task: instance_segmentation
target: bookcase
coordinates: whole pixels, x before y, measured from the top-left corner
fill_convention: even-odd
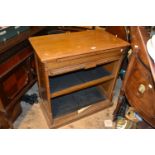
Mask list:
[[[48,124],[50,128],[56,128],[94,113],[104,109],[112,105],[113,91],[117,77],[120,66],[124,56],[124,49],[130,45],[127,42],[103,30],[91,30],[87,31],[48,35],[28,38],[35,52],[35,59],[37,71],[38,82],[40,98],[40,105]]]

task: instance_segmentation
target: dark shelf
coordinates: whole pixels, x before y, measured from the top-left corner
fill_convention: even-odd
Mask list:
[[[73,112],[82,108],[93,104],[101,101],[106,99],[106,98],[102,92],[96,87],[89,87],[91,88],[84,89],[70,94],[59,97],[56,98],[52,100],[52,106],[53,118],[56,118],[63,115]]]
[[[49,77],[50,85],[50,92],[53,93],[60,91],[64,89],[66,89],[73,86],[86,83],[87,82],[102,78],[103,77],[111,75],[111,73],[103,68],[104,67],[100,66],[92,69],[76,71],[77,72],[68,73],[66,74],[53,77]]]

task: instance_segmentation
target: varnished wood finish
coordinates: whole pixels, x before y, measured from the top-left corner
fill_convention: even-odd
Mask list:
[[[71,93],[79,90],[87,88],[93,86],[103,83],[105,81],[111,80],[115,77],[112,75],[108,75],[110,76],[106,76],[99,79],[88,82],[81,84],[70,87],[57,92],[51,93],[51,98],[57,97],[63,95]]]
[[[8,60],[7,59],[6,63],[1,64],[0,67],[0,77],[4,76],[6,74],[17,66],[22,62],[28,58],[28,57],[32,56],[32,49],[26,48],[28,49],[24,49],[21,53],[14,55]]]
[[[91,30],[89,31],[77,32],[62,34],[42,36],[40,37],[33,37],[29,39],[35,51],[36,65],[37,69],[39,89],[41,100],[40,104],[48,124],[49,124],[49,127],[55,128],[78,119],[103,109],[111,105],[112,93],[113,89],[117,76],[118,71],[124,54],[124,50],[129,44],[121,39],[117,38],[111,34],[102,30]],[[53,118],[52,109],[52,102],[51,98],[57,97],[63,95],[92,86],[97,85],[102,85],[102,89],[104,86],[101,84],[108,82],[107,88],[108,90],[107,95],[105,100],[99,103],[96,103],[90,106],[80,113],[76,111],[72,113],[61,116],[57,118]],[[84,70],[91,68],[94,68],[99,65],[101,65],[107,69],[113,75],[106,76],[102,78],[95,81],[91,81],[87,83],[79,85],[76,85],[60,91],[53,94],[50,93],[49,82],[49,77],[51,78],[56,75],[58,76],[65,73],[70,74],[70,72],[79,70],[83,69]]]
[[[12,123],[10,121],[7,117],[5,112],[4,111],[0,111],[0,129],[4,129],[13,128]]]
[[[4,121],[8,119],[9,122],[13,123],[22,111],[20,103],[21,98],[26,91],[33,85],[36,80],[36,75],[35,71],[34,58],[33,50],[29,43],[26,39],[30,36],[33,35],[43,29],[43,27],[31,27],[29,31],[23,32],[16,36],[10,39],[5,42],[1,42],[0,45],[0,112],[1,110],[6,114],[4,115],[0,115],[0,119]],[[6,126],[1,126],[1,128],[6,128]],[[7,116],[7,118],[4,117]]]
[[[51,118],[47,120],[51,121],[49,122],[52,123],[53,121],[52,116],[52,112],[51,108],[52,110],[51,104],[49,104],[50,102],[51,96],[50,98],[50,93],[49,82],[47,69],[44,63],[40,62],[40,61],[37,57],[37,55],[35,55],[36,64],[37,72],[38,84],[39,90],[39,94],[41,98],[40,103],[41,103],[41,107],[44,109],[46,109],[42,111],[45,113],[44,111],[46,111],[46,114],[48,118]]]
[[[141,61],[149,68],[150,68],[150,67],[147,55],[147,51],[146,46],[147,42],[149,39],[149,35],[144,27],[140,27],[136,26],[134,27],[130,27],[131,40],[131,44],[133,51],[133,52],[137,53],[138,56]]]
[[[93,53],[87,54],[81,54],[78,56],[71,56],[67,58],[58,59],[50,61],[49,63],[49,61],[45,64],[47,64],[48,72],[49,72],[48,74],[52,76],[55,75],[57,75],[80,69],[87,69],[95,67],[98,65],[104,64],[110,62],[117,60],[119,60],[121,55],[122,55],[121,49],[117,49],[119,48],[110,50],[102,51],[97,51]]]
[[[119,61],[115,61],[110,63],[105,66],[105,68],[111,71],[113,76],[116,78],[108,80],[106,81],[108,82],[103,83],[102,86],[104,92],[109,99],[112,100],[113,95],[113,91],[116,81],[117,78],[115,77],[117,77],[119,72],[120,66],[124,57],[123,55],[121,56]]]
[[[17,63],[11,66],[10,63],[8,65],[4,65],[8,63],[7,62],[2,64],[2,66],[7,66],[4,68],[2,68],[0,76],[0,92],[1,103],[5,111],[9,117],[10,121],[12,121],[13,122],[17,117],[21,111],[19,100],[21,97],[36,80],[36,78],[31,75],[31,68],[29,64],[31,62],[29,58],[31,58],[32,54],[31,52],[31,56],[30,54],[28,58],[24,57],[23,62],[22,59],[18,59],[20,60],[15,62]],[[10,67],[11,68],[6,67],[10,65]],[[8,61],[9,62],[9,58]],[[18,63],[19,62],[21,63]]]
[[[94,53],[98,51],[104,51],[109,49],[118,48],[124,47],[128,45],[127,42],[124,41],[103,30],[91,30],[89,31],[75,32],[71,33],[59,34],[36,37],[34,37],[29,39],[35,51],[37,51],[37,54],[39,58],[42,62],[45,62],[61,58],[64,58],[72,56],[77,56],[77,55],[89,53],[89,54]]]
[[[131,56],[130,60],[123,84],[123,90],[130,104],[136,108],[136,109],[143,118],[154,127],[155,127],[155,106],[154,102],[155,98],[155,81],[154,81],[149,62],[150,56],[149,58],[147,54],[146,43],[149,38],[146,32],[144,27],[131,27],[131,41],[132,45],[133,53]],[[141,91],[140,88],[143,87]]]
[[[124,40],[129,41],[130,37],[129,27],[125,26],[107,26],[106,29],[106,31],[111,33],[120,38]]]

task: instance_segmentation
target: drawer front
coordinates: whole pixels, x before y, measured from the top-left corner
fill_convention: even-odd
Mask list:
[[[125,93],[131,105],[132,105],[138,110],[143,112],[146,116],[151,118],[155,118],[155,90],[154,85],[152,81],[151,73],[147,70],[139,60],[135,59],[134,63],[130,71],[128,70],[130,73],[126,80],[127,82],[125,86],[124,85],[125,91]]]
[[[64,58],[58,59],[54,61],[49,62],[45,65],[47,65],[49,75],[55,75],[72,71],[80,69],[86,69],[90,68],[95,67],[98,65],[108,62],[116,60],[120,58],[122,54],[121,50],[119,49],[115,49],[113,50],[105,51],[101,51],[97,52],[94,54],[88,54],[82,55],[71,57]]]
[[[23,49],[21,51],[17,51],[17,54],[15,54],[9,58],[1,64],[0,65],[0,77],[4,76],[6,74],[11,70],[21,63],[22,62],[27,58],[32,55],[32,51],[33,52],[31,48],[27,48]]]
[[[2,78],[1,77],[1,82],[0,86],[1,88],[1,92],[3,96],[2,97],[4,105],[5,108],[14,98],[28,83],[29,81],[29,73],[28,69],[24,63],[15,68],[10,72],[7,74]]]

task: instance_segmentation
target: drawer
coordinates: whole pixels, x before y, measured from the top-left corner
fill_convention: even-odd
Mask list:
[[[33,54],[32,51],[32,49],[30,48],[27,48],[23,49],[19,51],[16,52],[18,53],[14,55],[9,58],[1,64],[0,65],[0,77],[4,76],[6,74],[22,62],[27,58]]]
[[[4,107],[6,107],[14,98],[15,97],[16,97],[24,87],[28,84],[29,80],[29,71],[27,67],[26,66],[26,62],[23,63],[17,67],[12,70],[2,78],[0,79],[1,95],[2,101],[3,99]]]
[[[80,55],[72,57],[68,57],[55,60],[56,61],[51,61],[46,64],[47,66],[49,76],[50,75],[55,75],[65,73],[70,71],[74,71],[80,69],[86,69],[90,68],[95,67],[98,65],[108,62],[116,60],[121,58],[122,53],[120,49],[115,49],[113,50],[101,51],[91,54]]]
[[[153,118],[155,118],[155,90],[151,75],[151,74],[143,65],[138,59],[135,59],[134,62],[133,67],[129,70],[126,71],[130,72],[129,75],[126,80],[127,82],[125,86],[124,85],[125,91],[125,93],[131,105],[133,105],[137,110],[142,112],[143,113],[148,117]]]

